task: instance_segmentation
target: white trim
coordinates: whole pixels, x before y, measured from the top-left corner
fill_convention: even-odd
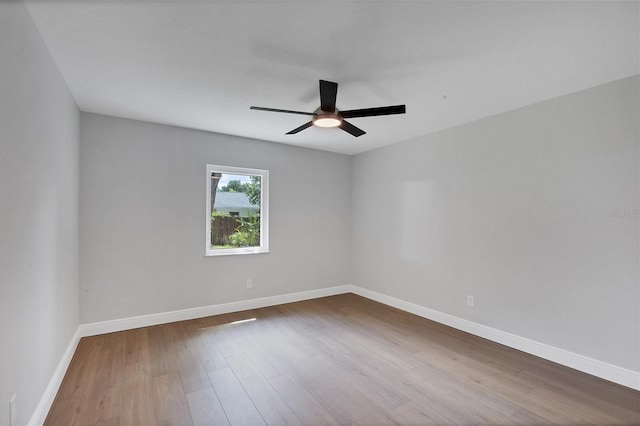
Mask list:
[[[557,363],[633,389],[640,390],[640,373],[509,333],[422,306],[354,285],[344,285],[327,288],[207,306],[80,325],[71,340],[42,397],[28,424],[32,426],[39,426],[43,424],[49,411],[76,349],[80,338],[90,336],[160,324],[282,304],[346,293],[352,293],[455,328]]]
[[[640,372],[630,370],[552,346],[493,328],[428,308],[374,291],[356,286],[352,286],[355,294],[452,327],[472,334],[545,359],[636,390],[640,390]]]
[[[70,364],[80,339],[80,327],[78,327],[71,339],[42,396],[37,406],[28,423],[31,426],[40,426],[44,423],[68,368]]]
[[[269,253],[269,170],[224,166],[207,164],[206,193],[206,225],[205,229],[206,235],[205,256],[217,256],[245,254]],[[216,172],[235,175],[256,176],[260,176],[261,181],[260,212],[260,245],[256,247],[229,248],[221,249],[215,249],[211,248],[211,217],[212,213],[211,204],[211,175]]]
[[[346,293],[353,292],[353,286],[346,285],[333,287],[274,296],[246,300],[166,312],[106,321],[84,324],[79,327],[81,337],[90,336],[126,330],[155,325],[204,317],[265,307]]]
[[[428,319],[438,322],[469,333],[601,378],[640,391],[640,373],[552,346],[438,311],[354,285],[344,285],[328,288],[261,298],[141,316],[80,325],[79,330],[81,337],[101,334],[160,324],[282,304],[346,293],[353,293]]]

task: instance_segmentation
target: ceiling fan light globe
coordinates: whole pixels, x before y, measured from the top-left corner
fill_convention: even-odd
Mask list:
[[[336,127],[340,126],[341,122],[342,121],[338,118],[334,116],[320,116],[313,120],[313,124],[318,127],[328,128],[332,127]]]

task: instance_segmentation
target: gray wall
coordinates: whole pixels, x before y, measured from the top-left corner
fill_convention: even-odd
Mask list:
[[[149,314],[348,284],[350,259],[350,199],[351,157],[343,155],[161,125],[81,113],[81,318],[84,323]],[[205,219],[206,163],[270,170],[270,254],[205,257]],[[253,289],[245,289],[247,278],[253,279]]]
[[[79,323],[78,288],[78,110],[24,5],[20,2],[0,2],[0,337],[0,424],[5,425],[9,422],[8,400],[17,393],[18,424],[25,424],[33,413]]]
[[[639,181],[638,77],[636,76],[356,156],[353,162],[353,283],[388,295],[636,371],[640,370],[639,265],[638,235]],[[465,307],[466,295],[475,295],[476,308]]]

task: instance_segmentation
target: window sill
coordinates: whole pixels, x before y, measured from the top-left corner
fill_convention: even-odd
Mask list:
[[[259,254],[263,254],[270,253],[269,249],[251,248],[246,249],[238,248],[236,249],[211,249],[206,251],[205,256],[206,257],[226,256],[233,255],[242,255]]]

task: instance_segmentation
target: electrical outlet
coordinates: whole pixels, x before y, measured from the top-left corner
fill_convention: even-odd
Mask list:
[[[253,288],[253,280],[251,279],[247,279],[246,282],[246,288],[249,289]]]
[[[14,394],[9,401],[9,426],[11,426],[16,424],[17,414],[17,398],[16,394]]]
[[[475,305],[475,303],[474,296],[470,295],[467,295],[467,299],[466,303],[468,307],[474,307]]]

